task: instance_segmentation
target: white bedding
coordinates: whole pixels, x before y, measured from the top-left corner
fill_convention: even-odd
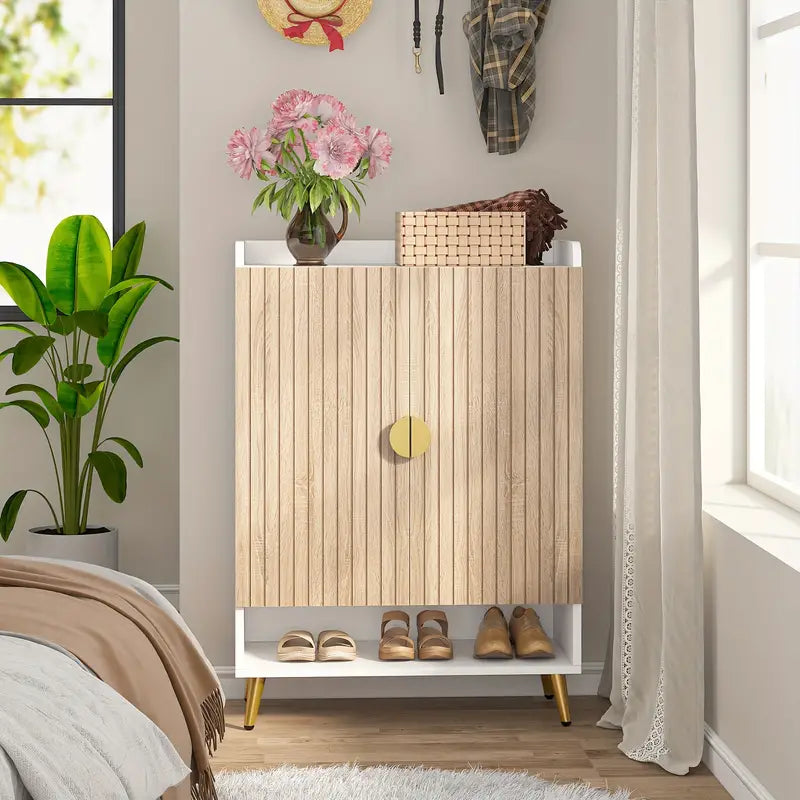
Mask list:
[[[145,716],[112,689],[104,684],[71,655],[51,644],[0,632],[0,800],[156,800],[166,788],[178,784],[189,772],[165,735]],[[178,612],[155,588],[140,579],[99,567],[69,562],[59,562],[112,579],[131,587],[169,613],[201,649]]]

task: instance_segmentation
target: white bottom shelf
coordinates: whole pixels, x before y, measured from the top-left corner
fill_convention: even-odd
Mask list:
[[[236,678],[340,678],[466,676],[517,676],[551,674],[575,675],[581,673],[581,667],[572,663],[556,643],[556,658],[544,659],[481,660],[473,657],[474,640],[454,640],[454,658],[449,661],[381,661],[378,657],[378,641],[357,641],[358,658],[350,662],[326,662],[283,663],[277,660],[277,641],[246,641],[236,664]]]

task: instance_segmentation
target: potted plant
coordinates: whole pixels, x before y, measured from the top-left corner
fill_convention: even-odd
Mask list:
[[[389,166],[393,146],[387,133],[371,126],[360,127],[354,117],[338,99],[328,94],[313,94],[307,90],[295,89],[283,93],[272,104],[273,116],[266,130],[241,128],[234,133],[228,144],[228,163],[242,179],[250,180],[253,174],[266,183],[253,202],[253,212],[262,205],[275,209],[290,223],[286,235],[287,246],[299,265],[324,265],[324,259],[343,237],[347,227],[348,213],[354,211],[360,216],[359,198],[364,201],[363,187],[365,178],[374,179]],[[335,232],[328,218],[341,207],[343,217],[340,230]]]
[[[0,330],[20,335],[15,343],[0,353],[0,361],[9,362],[14,376],[23,376],[41,363],[47,369],[49,387],[27,382],[14,383],[5,393],[12,398],[0,404],[0,409],[17,409],[26,413],[44,436],[55,474],[57,496],[50,499],[39,489],[14,490],[0,512],[0,535],[6,542],[14,529],[21,506],[29,492],[43,498],[52,518],[47,525],[30,530],[27,542],[27,554],[73,559],[117,568],[117,530],[110,525],[91,525],[89,520],[95,473],[107,495],[116,503],[124,502],[127,490],[127,466],[120,453],[141,468],[144,464],[138,448],[126,438],[104,435],[104,424],[112,398],[129,364],[144,351],[163,341],[178,341],[173,337],[161,336],[145,340],[125,351],[125,343],[133,321],[151,292],[158,286],[173,288],[160,278],[137,274],[145,236],[145,223],[139,223],[124,234],[113,248],[102,224],[93,216],[70,216],[56,227],[48,247],[45,283],[26,267],[10,262],[0,262],[0,283],[31,323],[0,323]]]

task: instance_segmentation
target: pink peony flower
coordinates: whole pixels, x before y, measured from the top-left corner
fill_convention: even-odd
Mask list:
[[[307,90],[295,89],[283,93],[273,102],[272,107],[274,114],[269,126],[271,136],[281,139],[289,129],[296,126],[309,112],[314,95]]]
[[[366,142],[363,137],[363,129],[359,127],[353,114],[343,108],[332,120],[331,124],[355,136],[362,146],[362,152],[366,147]]]
[[[320,94],[313,97],[309,112],[312,116],[317,117],[323,125],[328,123],[339,114],[346,111],[345,106],[336,98],[329,94]]]
[[[242,179],[250,180],[254,168],[261,169],[262,161],[266,160],[270,165],[274,164],[274,156],[269,151],[269,141],[264,133],[254,126],[250,131],[243,129],[237,130],[230,139],[227,148],[227,162]]]
[[[368,175],[372,179],[383,173],[390,163],[393,152],[390,136],[385,132],[367,125],[362,132],[362,137],[366,147],[365,157],[369,159]]]
[[[315,172],[336,179],[344,178],[354,170],[358,163],[363,152],[363,148],[356,136],[332,123],[320,131],[315,142],[311,146],[312,155],[316,160],[314,167]]]

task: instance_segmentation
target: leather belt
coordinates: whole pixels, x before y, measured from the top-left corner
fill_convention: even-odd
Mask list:
[[[435,36],[436,40],[435,47],[435,60],[437,77],[440,95],[444,95],[444,84],[442,60],[441,43],[444,19],[443,13],[444,5],[444,0],[439,0],[439,7],[435,22]]]
[[[414,45],[412,49],[412,52],[415,58],[415,70],[418,74],[422,72],[422,69],[420,61],[421,49],[421,28],[420,15],[419,0],[415,0],[414,4],[415,12],[415,16],[413,24],[413,37]]]

